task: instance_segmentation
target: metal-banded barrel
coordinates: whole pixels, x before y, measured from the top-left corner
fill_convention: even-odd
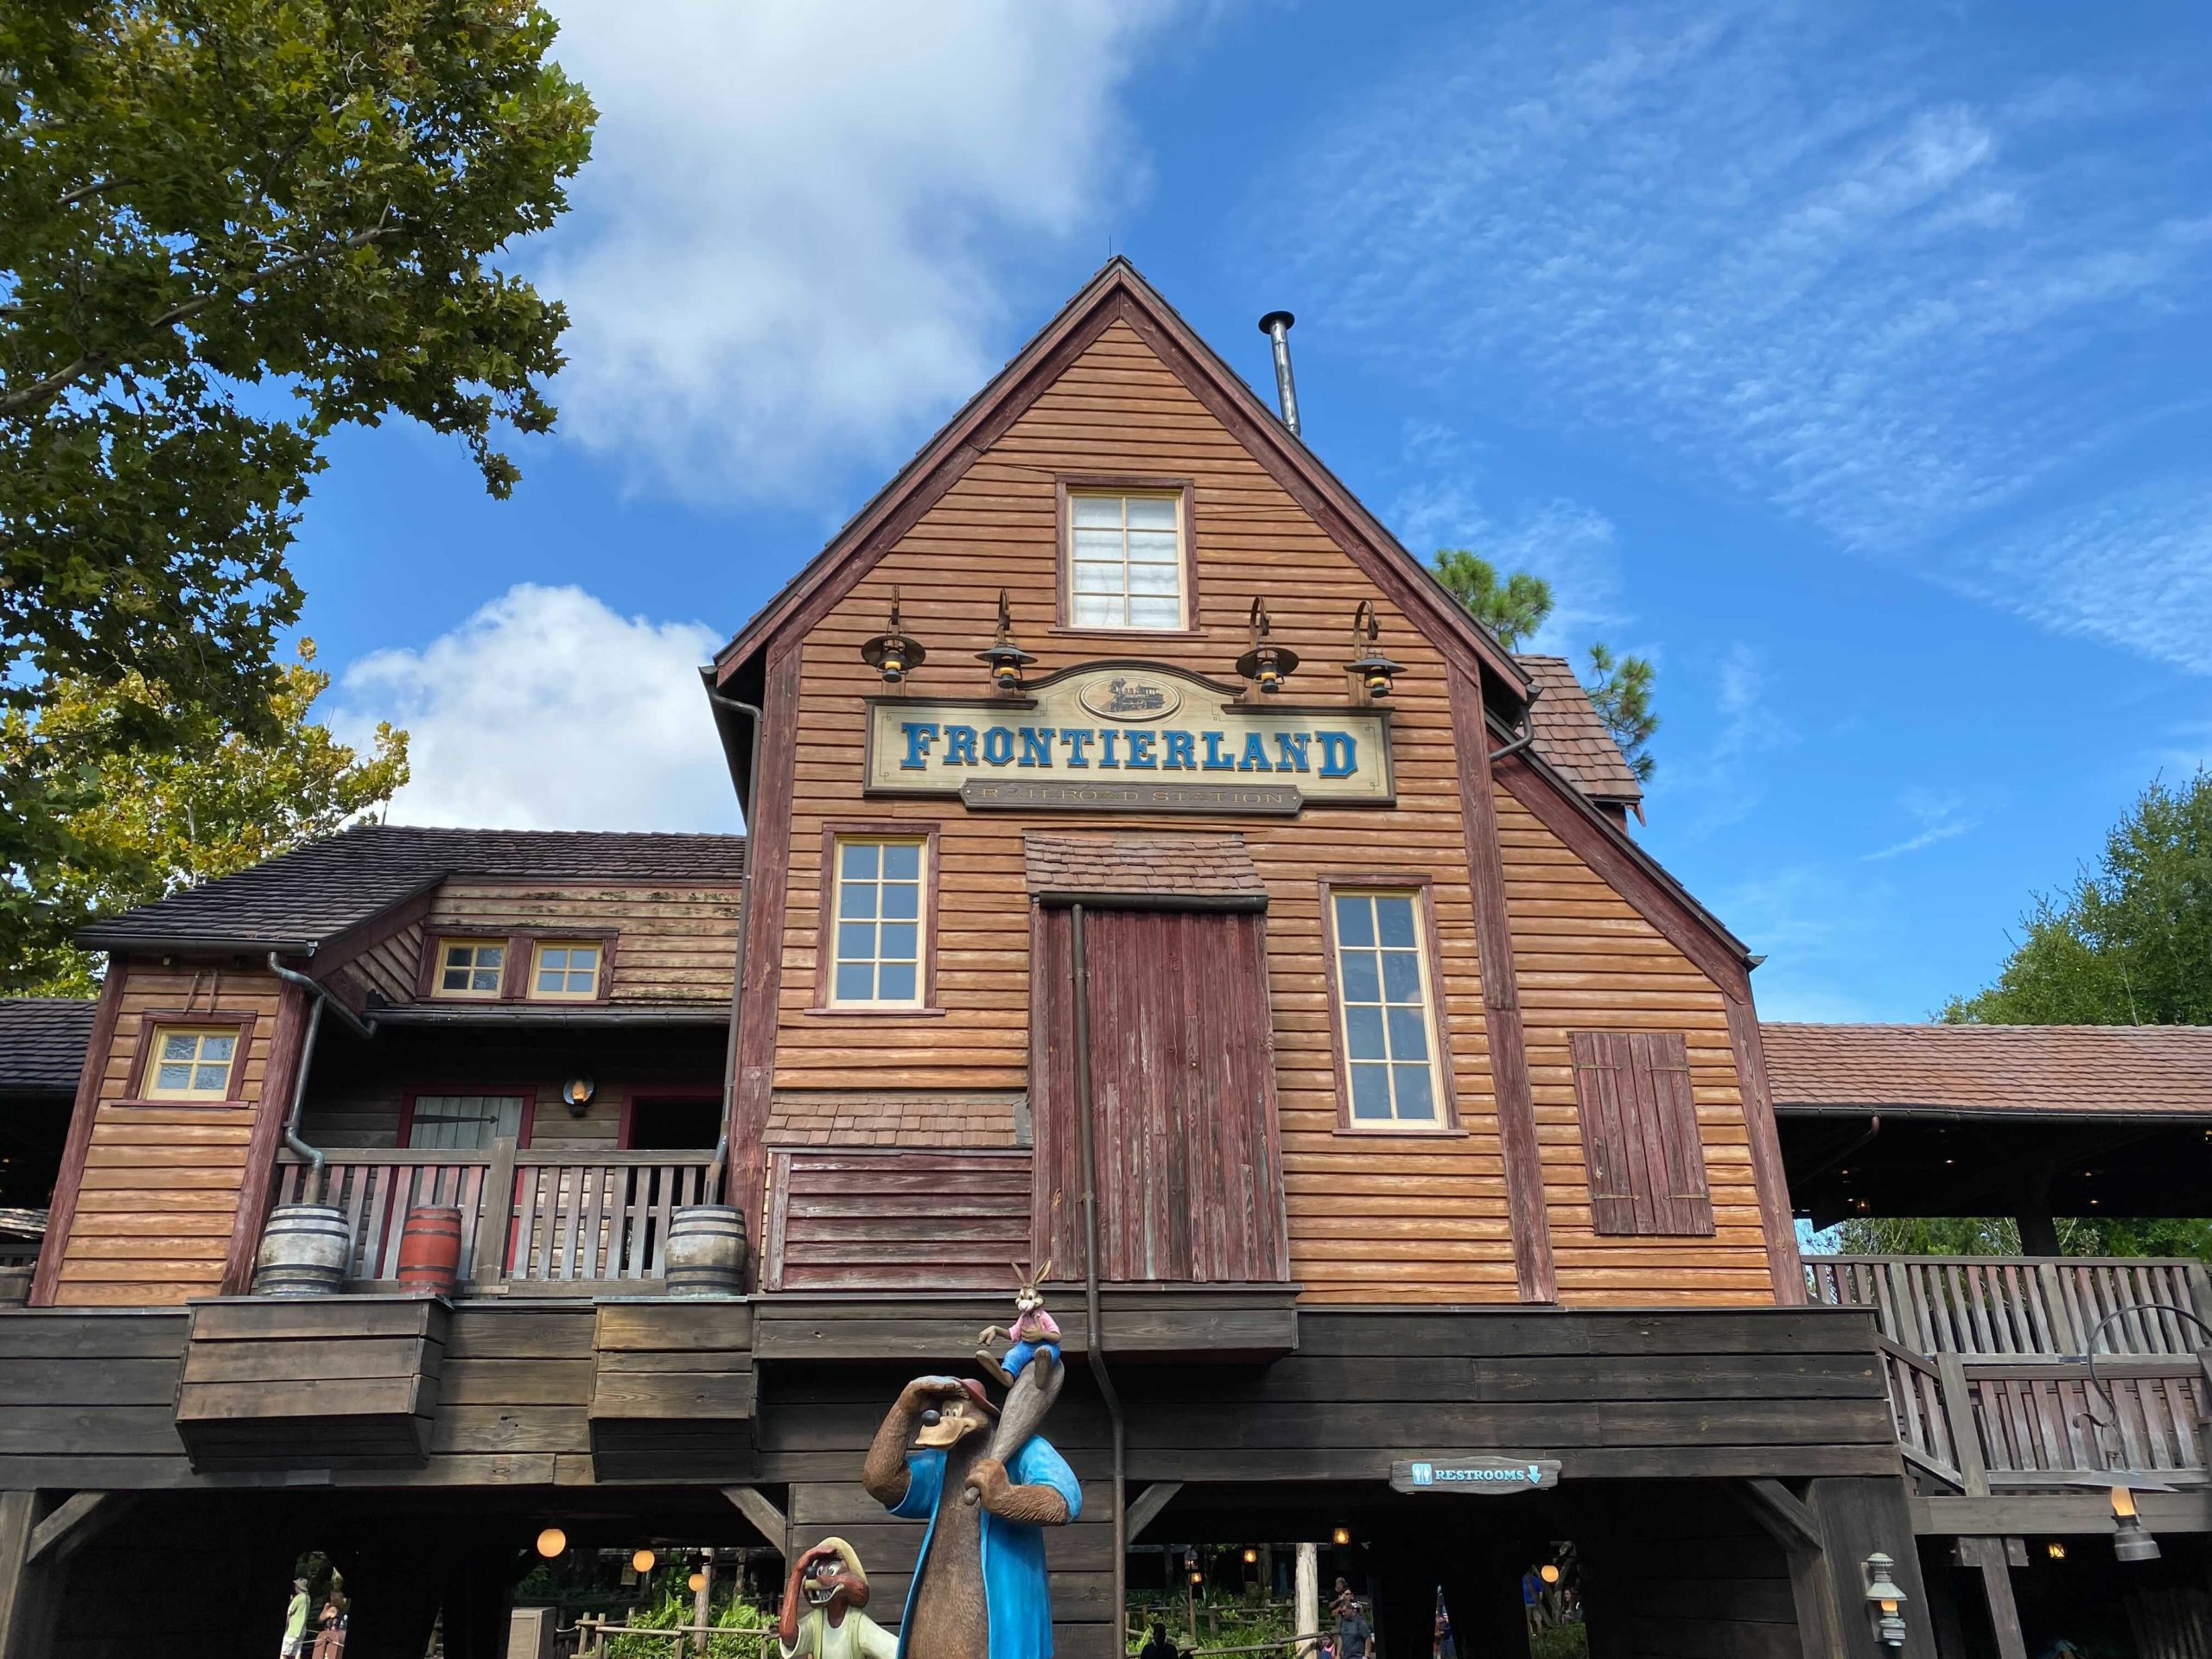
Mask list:
[[[276,1205],[270,1211],[257,1259],[253,1287],[256,1295],[300,1296],[335,1294],[341,1289],[350,1254],[351,1235],[346,1212],[335,1205],[300,1203]]]
[[[454,1292],[457,1281],[463,1228],[462,1211],[452,1206],[419,1206],[410,1209],[404,1223],[397,1263],[397,1279],[403,1292],[446,1297]]]
[[[677,1208],[671,1218],[664,1253],[666,1294],[674,1298],[732,1296],[741,1294],[747,1247],[742,1210],[732,1205],[704,1205]]]

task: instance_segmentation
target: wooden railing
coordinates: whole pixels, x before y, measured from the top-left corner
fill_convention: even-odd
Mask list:
[[[464,1290],[512,1283],[552,1289],[589,1291],[659,1280],[664,1272],[667,1232],[676,1208],[702,1201],[711,1151],[576,1153],[518,1148],[504,1139],[485,1151],[344,1150],[328,1156],[322,1197],[346,1212],[353,1233],[349,1283],[365,1289],[396,1282],[402,1231],[408,1209],[423,1205],[457,1206],[463,1216],[460,1273]],[[304,1160],[288,1152],[278,1158],[276,1201],[304,1201],[309,1171]]]
[[[2154,1473],[2178,1486],[2207,1484],[2208,1414],[2212,1414],[2212,1338],[2171,1307],[2212,1320],[2212,1294],[2203,1262],[2183,1259],[1808,1256],[1805,1266],[1813,1301],[1873,1309],[1896,1429],[1907,1461],[1922,1477],[1968,1495],[2076,1483],[2117,1469]],[[2099,1390],[2083,1356],[2094,1334]]]

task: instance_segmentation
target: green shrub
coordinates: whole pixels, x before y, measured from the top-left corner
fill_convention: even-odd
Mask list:
[[[716,1633],[708,1637],[709,1659],[761,1659],[762,1653],[772,1651],[772,1643],[762,1640],[762,1632],[772,1638],[776,1621],[767,1611],[734,1596],[710,1609],[709,1624]],[[642,1610],[632,1610],[627,1622],[635,1628],[666,1630],[690,1625],[693,1620],[694,1596],[678,1581],[664,1590],[658,1600]],[[690,1659],[692,1650],[689,1642],[665,1637],[613,1635],[606,1643],[609,1659]]]

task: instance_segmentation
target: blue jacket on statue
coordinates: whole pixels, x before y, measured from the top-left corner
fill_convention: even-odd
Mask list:
[[[988,1625],[988,1659],[1049,1659],[1054,1649],[1044,1541],[1040,1529],[1001,1519],[987,1512],[980,1519],[980,1544]],[[925,1560],[944,1493],[944,1451],[926,1448],[907,1453],[908,1486],[902,1501],[889,1512],[902,1518],[927,1519],[929,1525],[918,1560]],[[1047,1484],[1060,1492],[1067,1503],[1070,1522],[1080,1513],[1081,1491],[1070,1466],[1048,1441],[1033,1436],[1007,1462],[1007,1478],[1014,1484]],[[909,1593],[908,1610],[923,1579],[918,1572]],[[906,1651],[903,1618],[899,1653]]]

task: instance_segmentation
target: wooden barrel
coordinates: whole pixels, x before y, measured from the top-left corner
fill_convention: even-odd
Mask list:
[[[398,1256],[397,1277],[402,1291],[428,1295],[449,1296],[457,1282],[463,1223],[461,1210],[448,1206],[419,1206],[410,1209],[404,1223]]]
[[[666,1293],[674,1299],[740,1295],[747,1255],[747,1240],[742,1211],[734,1205],[703,1205],[682,1207],[673,1211],[664,1254]]]
[[[336,1294],[342,1287],[350,1255],[351,1236],[346,1212],[335,1205],[300,1203],[276,1205],[270,1211],[257,1259],[253,1287],[256,1295],[298,1296]]]

